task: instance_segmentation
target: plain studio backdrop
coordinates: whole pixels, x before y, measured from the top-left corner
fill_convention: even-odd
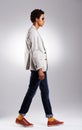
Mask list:
[[[17,116],[20,107],[23,99],[28,88],[29,81],[30,75],[30,71],[26,70],[25,71],[24,56],[25,39],[29,28],[32,24],[30,20],[30,15],[31,11],[37,8],[42,9],[45,13],[45,23],[43,27],[39,28],[39,30],[44,41],[45,46],[47,51],[48,61],[48,81],[50,93],[50,98],[54,115],[54,116],[59,117],[65,121],[64,117],[72,119],[73,118],[82,119],[82,82],[82,54],[81,50],[82,38],[82,0],[44,0],[46,1],[40,0],[0,0],[0,117],[6,117],[14,115]],[[40,95],[39,87],[30,107],[30,109],[27,115],[32,116],[33,113],[36,119],[36,115],[45,117]]]

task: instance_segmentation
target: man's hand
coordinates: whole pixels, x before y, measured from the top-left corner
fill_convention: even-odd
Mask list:
[[[40,70],[39,68],[38,72],[40,81],[41,80],[43,80],[45,75],[44,74],[41,68]]]

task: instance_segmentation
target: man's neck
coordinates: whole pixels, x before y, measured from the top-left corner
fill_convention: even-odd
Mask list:
[[[37,23],[33,23],[34,27],[35,25],[36,31],[39,27],[39,25]]]

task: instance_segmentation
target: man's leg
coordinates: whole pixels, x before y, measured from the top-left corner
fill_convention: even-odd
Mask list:
[[[38,87],[39,82],[38,73],[37,71],[31,71],[30,81],[28,89],[23,101],[23,102],[19,111],[19,113],[25,115],[28,111],[31,104],[33,98],[35,94]]]
[[[53,116],[52,109],[49,97],[49,91],[47,77],[47,73],[45,72],[44,71],[45,77],[44,79],[40,81],[40,87],[41,93],[41,97],[43,105],[45,111],[46,117],[52,117]]]
[[[45,76],[45,77],[42,81],[41,79],[40,85],[41,95],[42,101],[44,108],[46,116],[48,119],[47,125],[49,126],[56,125],[63,124],[64,122],[56,120],[53,116],[52,109],[49,97],[49,91],[47,77],[47,72],[44,72]]]
[[[36,71],[31,71],[30,80],[29,86],[26,94],[22,103],[21,108],[20,108],[18,117],[16,119],[16,123],[20,124],[24,126],[32,126],[33,124],[28,122],[24,117],[25,115],[28,111],[31,104],[33,98],[35,94],[39,84],[39,80],[40,81],[38,77],[38,72]]]

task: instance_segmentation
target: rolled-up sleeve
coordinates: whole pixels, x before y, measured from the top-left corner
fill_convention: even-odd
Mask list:
[[[30,34],[31,46],[31,50],[33,62],[35,66],[36,70],[37,70],[43,67],[43,55],[41,51],[40,50],[38,45],[40,44],[39,41],[37,34],[37,32],[36,31],[32,31]]]

